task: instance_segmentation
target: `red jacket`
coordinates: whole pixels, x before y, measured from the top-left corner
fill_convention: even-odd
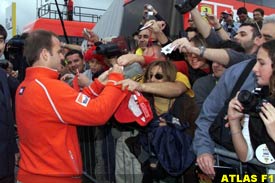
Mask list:
[[[19,167],[18,179],[24,182],[28,182],[28,178],[31,180],[30,176],[23,176],[28,173],[33,174],[49,176],[69,177],[82,174],[82,163],[77,134],[75,125],[86,125],[93,126],[105,124],[121,102],[126,97],[126,92],[121,91],[120,87],[114,86],[115,81],[123,79],[123,75],[116,73],[111,73],[108,79],[110,80],[105,87],[97,80],[91,84],[91,86],[83,89],[82,93],[77,92],[67,84],[58,80],[58,73],[51,69],[40,67],[31,67],[26,70],[26,78],[19,86],[16,93],[16,116],[18,128],[20,150],[21,156]]]

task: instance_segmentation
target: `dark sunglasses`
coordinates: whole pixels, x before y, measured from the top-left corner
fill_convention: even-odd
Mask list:
[[[163,79],[164,76],[162,74],[158,73],[154,74],[156,75],[150,74],[150,78],[151,80],[154,75],[155,79],[159,80]]]

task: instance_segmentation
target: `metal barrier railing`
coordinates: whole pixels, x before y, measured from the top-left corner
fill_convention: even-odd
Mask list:
[[[91,22],[95,23],[98,22],[98,21],[102,15],[106,10],[105,9],[91,8],[78,6],[74,6],[73,14],[74,18],[74,20],[79,21],[87,22]],[[55,4],[56,3],[47,3],[38,8],[38,17],[41,18],[59,19],[57,8]],[[61,9],[61,13],[64,19],[66,20],[67,14],[67,6],[63,4],[58,4],[59,8]]]
[[[124,142],[124,140],[130,136],[136,135],[136,133],[120,131],[108,125],[105,126],[97,127],[78,127],[78,132],[81,150],[82,154],[84,175],[91,181],[94,183],[108,183],[112,183],[116,182],[123,183],[135,183],[141,182],[142,176],[140,164],[133,154],[129,152],[128,148]],[[118,155],[117,150],[120,154]]]
[[[89,22],[98,22],[98,21],[106,10],[105,9],[91,8],[76,6],[74,8],[73,14],[74,12],[74,14],[78,19],[75,20],[81,21],[84,19],[82,18],[87,18],[91,21]],[[93,14],[89,13],[91,12],[95,12]]]
[[[236,160],[239,160],[236,154],[236,153],[225,150],[226,149],[215,148],[215,150],[214,150],[216,154],[229,158]],[[260,162],[255,158],[254,158],[248,162],[246,163],[248,163],[260,166],[266,168],[275,169],[275,163],[269,164],[264,164]]]
[[[107,183],[111,183],[116,182],[117,174],[115,170],[116,162],[116,156],[114,155],[116,150],[118,141],[124,141],[126,137],[123,139],[118,140],[116,134],[112,133],[113,127],[106,125],[108,126],[96,127],[79,127],[78,130],[80,144],[82,153],[84,174],[91,182],[96,183],[102,182]],[[224,158],[229,159],[236,161],[235,168],[239,166],[238,175],[243,176],[245,172],[243,170],[243,163],[239,161],[236,153],[228,151],[229,150],[219,148],[215,148],[214,151],[217,156],[217,163],[220,160],[224,161]],[[134,180],[138,176],[142,177],[142,174],[134,175],[130,175],[126,173],[124,174],[120,174],[120,178],[122,177],[118,183],[129,183],[128,179]],[[267,168],[275,169],[275,163],[267,165],[261,163],[255,158],[250,161],[244,164],[252,164]],[[105,166],[105,174],[97,174],[96,171],[97,171],[96,164],[98,160],[104,161],[103,166]],[[129,158],[129,155],[123,153],[123,158],[122,163],[124,163],[124,158]],[[97,143],[98,133],[100,137],[101,142]],[[96,132],[97,128],[101,128],[100,133]],[[127,147],[119,146],[120,150]],[[102,157],[98,157],[104,154],[104,160]],[[123,131],[118,133],[124,133]],[[135,172],[134,168],[132,172]],[[136,182],[135,180],[130,182]],[[106,143],[101,143],[104,141]],[[127,169],[123,171],[128,171]],[[183,181],[183,179],[180,180]]]

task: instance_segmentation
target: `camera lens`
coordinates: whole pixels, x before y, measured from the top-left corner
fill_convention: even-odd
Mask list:
[[[239,92],[238,98],[239,102],[246,106],[247,105],[249,105],[253,99],[253,96],[251,92],[247,90],[243,90]]]

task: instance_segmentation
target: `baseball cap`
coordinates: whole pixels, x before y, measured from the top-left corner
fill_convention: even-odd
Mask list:
[[[149,102],[140,92],[136,91],[131,93],[129,92],[125,99],[122,101],[114,115],[117,121],[121,123],[128,123],[136,121],[140,126],[146,126],[153,118],[153,114]]]
[[[233,15],[233,13],[232,9],[226,8],[228,9],[224,9],[222,12],[222,13],[230,15]]]
[[[94,59],[95,59],[100,62],[104,62],[104,57],[101,55],[99,55],[95,53],[96,47],[97,46],[92,46],[91,48],[87,50],[84,54],[84,61],[88,62],[89,60]]]
[[[104,57],[105,56],[94,53],[96,52],[96,46],[92,46],[91,48],[87,50],[84,54],[84,61],[88,62],[93,59],[97,60],[102,66],[103,64],[104,70],[106,70],[108,69],[108,67],[104,61]]]

